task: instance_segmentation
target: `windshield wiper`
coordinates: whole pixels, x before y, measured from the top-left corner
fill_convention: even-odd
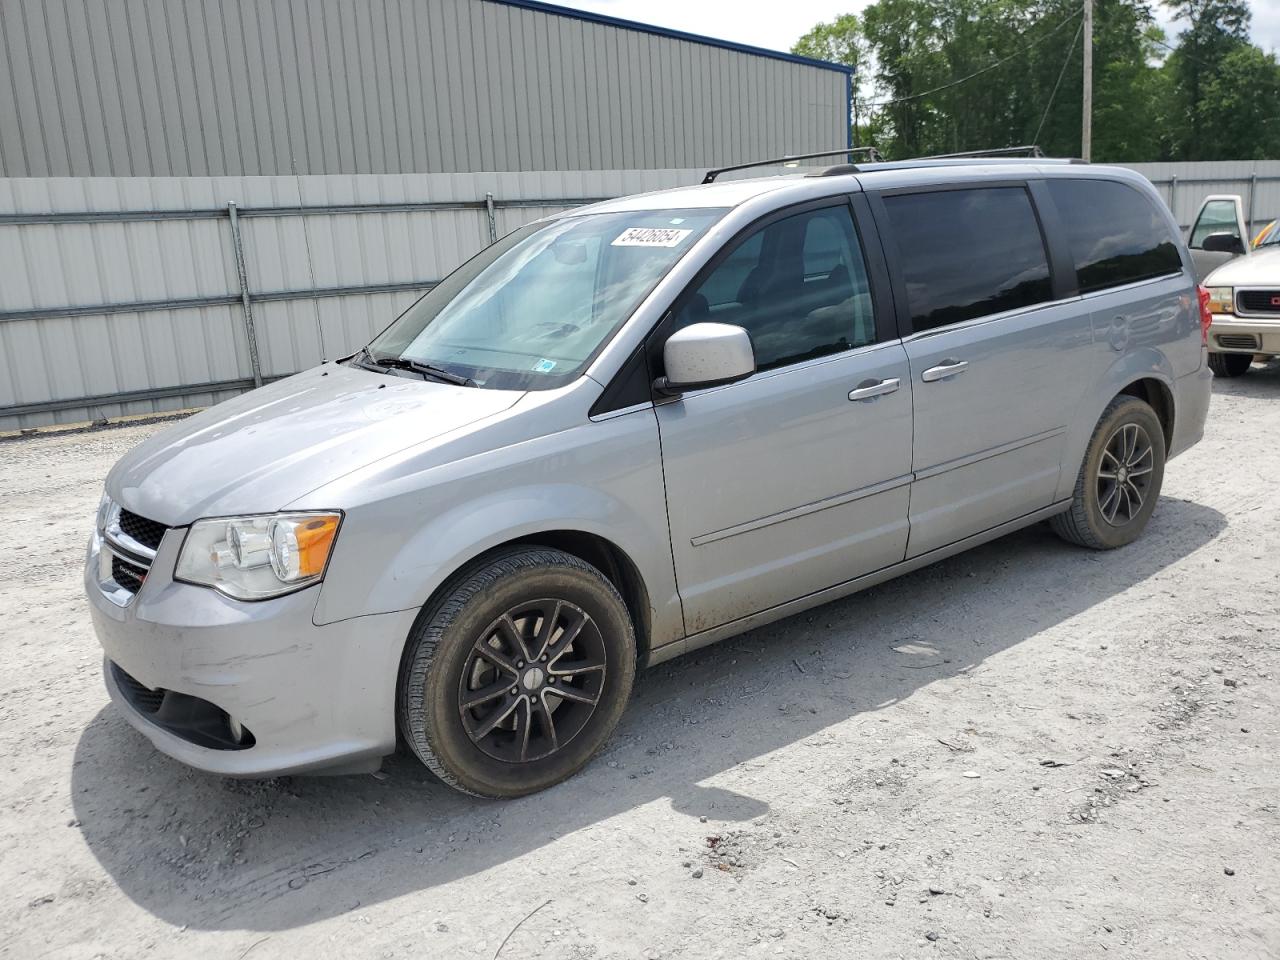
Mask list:
[[[375,362],[373,356],[367,346],[362,346],[359,352],[351,357],[348,361],[349,362],[366,369],[372,369]]]
[[[472,378],[460,375],[430,364],[404,357],[376,357],[365,347],[362,352],[372,363],[388,369],[406,369],[420,374],[425,378],[431,378],[444,382],[460,386],[477,386],[476,382]]]

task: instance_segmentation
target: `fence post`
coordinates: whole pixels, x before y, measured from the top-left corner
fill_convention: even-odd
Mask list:
[[[227,205],[240,290],[242,309],[251,365],[252,377],[256,388],[262,386],[263,381],[258,351],[241,236],[238,220],[237,205],[234,201],[229,201]]]
[[[1169,207],[1174,216],[1175,222],[1181,225],[1181,220],[1178,213],[1176,205],[1177,178],[1177,174],[1172,174],[1170,180],[1170,192]]]
[[[497,241],[496,215],[494,197],[490,191],[486,196],[485,202],[488,222],[489,237],[491,245]]]
[[[1256,170],[1250,174],[1249,192],[1248,196],[1246,220],[1246,230],[1249,235],[1242,239],[1247,246],[1251,242],[1251,238],[1254,232],[1254,201],[1256,190],[1257,175]]]

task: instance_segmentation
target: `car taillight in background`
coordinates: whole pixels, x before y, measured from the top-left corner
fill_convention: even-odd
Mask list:
[[[1208,334],[1212,319],[1212,314],[1210,308],[1210,301],[1211,297],[1208,289],[1202,284],[1197,286],[1202,337],[1202,345],[1208,346]]]

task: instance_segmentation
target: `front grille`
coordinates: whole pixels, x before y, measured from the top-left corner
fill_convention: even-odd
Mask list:
[[[118,685],[127,700],[142,713],[151,714],[158,712],[163,703],[165,696],[165,690],[154,690],[146,687],[113,662],[111,668]]]
[[[1275,314],[1280,316],[1280,288],[1270,290],[1247,290],[1239,291],[1237,295],[1237,301],[1240,311],[1244,313]]]
[[[148,572],[146,567],[140,566],[124,559],[118,555],[112,554],[112,578],[118,585],[131,593],[137,594]]]
[[[1216,335],[1217,344],[1225,349],[1256,350],[1260,347],[1259,338],[1255,335],[1247,334],[1229,334],[1225,335]]]
[[[121,531],[138,542],[152,550],[158,549],[161,539],[168,528],[164,525],[140,516],[127,510],[121,509],[118,522]]]

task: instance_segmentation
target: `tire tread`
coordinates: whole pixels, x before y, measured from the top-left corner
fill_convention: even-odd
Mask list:
[[[485,556],[461,571],[452,579],[453,589],[441,590],[439,601],[425,608],[414,628],[401,671],[397,699],[397,719],[402,737],[416,756],[436,776],[450,786],[468,795],[487,798],[492,796],[467,787],[438,757],[425,734],[430,721],[426,703],[427,678],[445,632],[472,600],[503,580],[524,571],[549,567],[573,569],[596,579],[625,611],[625,603],[612,582],[594,566],[569,553],[547,547],[514,547],[507,552]]]
[[[1102,432],[1109,426],[1112,416],[1121,408],[1128,405],[1137,405],[1155,414],[1146,402],[1129,394],[1121,394],[1114,398],[1103,411],[1091,435],[1073,490],[1070,509],[1050,518],[1049,523],[1054,533],[1067,542],[1090,549],[1101,551],[1113,548],[1098,537],[1088,521],[1088,510],[1086,500],[1086,486],[1092,479],[1087,475],[1090,455]]]

